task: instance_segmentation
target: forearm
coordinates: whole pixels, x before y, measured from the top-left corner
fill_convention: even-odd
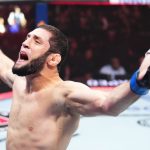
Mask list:
[[[11,87],[12,87],[12,86],[14,79],[15,75],[12,73],[12,68],[14,64],[14,62],[9,58],[0,50],[0,79],[4,81],[5,83]]]
[[[0,68],[1,70],[5,68],[12,68],[12,67],[14,64],[14,62],[1,51],[3,50],[0,50]]]
[[[146,71],[142,78],[140,79],[139,80],[139,75],[140,71],[139,70],[135,72],[132,76],[130,80],[130,82],[125,83],[114,89],[115,90],[111,92],[108,97],[108,101],[106,99],[106,105],[109,111],[107,112],[111,112],[111,113],[116,115],[123,111],[127,108],[134,102],[142,95],[146,95],[149,91],[150,87],[150,67],[149,67],[144,71]],[[110,101],[111,99],[111,102],[108,102]],[[107,105],[108,103],[108,107]]]
[[[130,82],[127,82],[117,87],[109,93],[105,101],[105,104],[103,104],[107,106],[103,108],[105,109],[104,111],[110,115],[116,116],[117,115],[124,111],[126,109],[140,97],[140,95],[138,95],[132,92],[130,86]]]

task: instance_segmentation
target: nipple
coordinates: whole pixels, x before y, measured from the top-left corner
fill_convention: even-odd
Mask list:
[[[33,127],[29,127],[28,129],[30,132],[33,131]]]

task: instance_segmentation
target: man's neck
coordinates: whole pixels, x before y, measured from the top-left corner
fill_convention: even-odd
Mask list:
[[[26,77],[27,81],[27,86],[26,88],[28,93],[30,93],[42,90],[43,89],[54,85],[57,84],[57,83],[62,81],[62,79],[60,77],[58,72],[57,71],[45,72],[43,71],[37,74],[33,75],[31,75]]]

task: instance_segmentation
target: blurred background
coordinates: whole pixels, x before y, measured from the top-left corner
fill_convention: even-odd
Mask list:
[[[150,0],[98,0],[100,1],[84,0],[80,1],[76,0],[54,0],[50,1],[46,0],[25,0],[14,1],[12,0],[0,0],[0,47],[6,55],[15,61],[17,58],[20,47],[28,32],[29,32],[37,26],[46,23],[56,26],[66,34],[69,40],[70,46],[67,59],[62,67],[61,76],[64,80],[70,80],[82,82],[93,88],[104,90],[109,90],[118,85],[129,80],[133,72],[138,69],[139,66],[143,59],[145,53],[150,47]],[[118,117],[102,117],[104,116],[88,118],[81,116],[80,126],[74,135],[68,148],[68,150],[149,150],[150,146],[149,142],[150,136],[150,105],[149,94],[142,97]],[[0,80],[0,112],[9,113],[11,104],[12,96],[11,89]],[[5,143],[7,132],[3,131],[0,131],[0,150],[6,150]]]

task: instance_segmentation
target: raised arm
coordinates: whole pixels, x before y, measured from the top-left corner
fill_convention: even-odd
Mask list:
[[[122,112],[123,111],[130,105],[134,102],[139,98],[139,96],[135,94],[130,90],[130,86],[129,82],[128,82],[119,86],[113,90],[109,92],[106,92],[98,90],[93,90],[88,87],[85,85],[78,83],[74,83],[74,85],[72,84],[68,93],[67,95],[66,93],[67,102],[66,100],[67,107],[69,107],[73,112],[78,113],[82,115],[88,116],[103,115],[108,115],[115,116]]]
[[[124,83],[121,85],[113,89],[112,91],[108,92],[101,91],[97,90],[93,90],[88,87],[87,86],[80,83],[70,83],[70,89],[66,95],[67,102],[66,103],[69,108],[74,112],[76,112],[80,114],[88,116],[99,115],[107,115],[116,116],[126,109],[127,108],[133,103],[142,95],[147,94],[150,87],[149,88],[150,77],[149,79],[147,78],[145,79],[145,75],[149,66],[150,66],[150,55],[148,51],[145,56],[144,60],[139,70],[140,71],[135,73],[137,74],[134,74],[129,82]],[[143,79],[144,81],[148,80],[147,85],[142,85],[137,82],[139,81],[143,83]]]
[[[0,50],[0,79],[10,87],[12,87],[15,76],[12,72],[12,68],[14,64],[14,62],[9,58]]]

